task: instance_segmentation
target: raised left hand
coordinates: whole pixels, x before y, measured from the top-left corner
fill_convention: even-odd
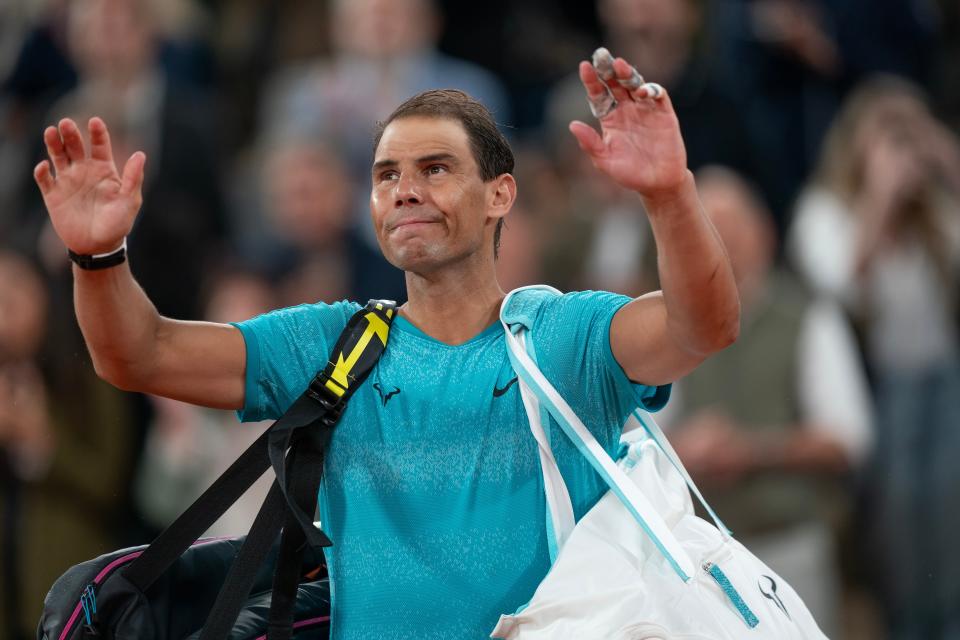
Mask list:
[[[569,125],[581,148],[591,157],[595,166],[625,188],[633,190],[648,198],[669,195],[682,186],[688,174],[686,153],[677,118],[665,88],[653,83],[645,83],[633,67],[622,58],[617,58],[607,65],[601,64],[606,50],[599,50],[594,58],[599,60],[600,70],[589,62],[582,61],[578,70],[588,96],[599,118],[602,134],[583,122],[575,121]],[[616,106],[608,108],[611,96]],[[608,77],[604,81],[599,72],[604,72]]]

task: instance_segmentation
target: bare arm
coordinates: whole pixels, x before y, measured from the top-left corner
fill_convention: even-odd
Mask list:
[[[580,75],[589,96],[594,103],[608,90],[618,105],[600,118],[602,136],[586,124],[574,121],[570,129],[596,166],[626,188],[637,191],[643,199],[656,241],[662,291],[643,296],[626,305],[615,315],[611,325],[611,345],[614,356],[632,380],[650,385],[671,382],[692,370],[710,354],[734,342],[739,330],[739,299],[731,267],[721,240],[701,208],[692,176],[686,165],[686,155],[676,116],[665,90],[657,85],[643,84],[631,90],[632,67],[620,57],[612,64],[613,77],[604,82],[590,63],[581,63]]]
[[[161,317],[125,264],[93,272],[74,267],[76,313],[98,375],[120,388],[161,395],[193,403],[220,408],[241,408],[244,398],[245,349],[241,333],[230,325],[177,321]],[[76,124],[66,118],[56,127],[48,127],[44,134],[50,160],[41,162],[34,173],[55,229],[68,248],[80,254],[103,254],[118,248],[131,228],[140,207],[145,155],[138,151],[126,163],[122,177],[116,170],[106,126],[98,117],[88,123],[91,142],[88,154]],[[57,174],[51,172],[50,161]]]

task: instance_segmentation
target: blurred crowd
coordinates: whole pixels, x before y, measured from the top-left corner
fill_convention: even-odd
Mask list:
[[[69,566],[121,546],[145,543],[192,501],[264,427],[237,424],[234,415],[119,391],[96,379],[73,315],[70,263],[44,212],[31,170],[42,157],[42,128],[61,119],[101,116],[110,128],[116,158],[147,152],[144,205],[129,241],[130,268],[162,314],[178,318],[238,321],[277,307],[310,302],[405,297],[402,274],[382,259],[373,237],[367,207],[373,126],[406,98],[426,88],[459,87],[487,104],[515,147],[520,195],[504,229],[498,269],[503,288],[541,282],[563,289],[603,289],[635,295],[657,288],[656,250],[639,198],[616,187],[589,164],[566,129],[571,119],[591,120],[575,67],[602,43],[670,91],[705,207],[727,246],[741,293],[743,317],[740,341],[676,384],[662,421],[691,472],[734,533],[797,588],[831,638],[913,640],[960,639],[960,558],[951,544],[960,527],[960,83],[960,1],[948,0],[395,0],[10,0],[0,4],[0,525],[0,636],[17,640],[33,635],[47,588]],[[262,485],[215,526],[218,533],[243,534],[265,489]]]

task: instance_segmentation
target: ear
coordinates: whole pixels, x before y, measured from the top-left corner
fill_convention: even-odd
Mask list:
[[[488,212],[488,217],[493,218],[503,218],[509,213],[515,201],[517,193],[517,186],[515,178],[510,173],[505,173],[491,181],[491,189],[489,193]]]

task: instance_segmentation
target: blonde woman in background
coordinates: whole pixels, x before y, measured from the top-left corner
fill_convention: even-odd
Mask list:
[[[960,276],[960,150],[954,137],[932,116],[919,89],[900,79],[885,77],[871,80],[854,91],[830,130],[816,175],[799,200],[788,244],[795,266],[817,292],[832,296],[843,304],[862,330],[865,360],[873,376],[878,420],[878,445],[868,489],[873,508],[868,530],[874,539],[872,566],[885,599],[894,639],[960,638],[960,560],[952,551],[951,536],[960,529],[960,377],[960,349],[958,345],[958,282]]]

